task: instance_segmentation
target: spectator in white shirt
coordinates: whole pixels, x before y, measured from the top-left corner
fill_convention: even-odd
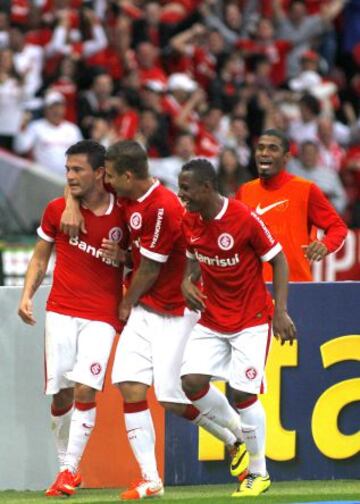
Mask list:
[[[20,154],[27,154],[31,151],[33,159],[54,174],[61,176],[65,179],[64,162],[65,162],[64,153],[68,147],[82,139],[81,131],[76,125],[65,120],[65,100],[62,94],[56,91],[49,91],[44,100],[44,118],[32,121],[17,135],[14,144],[15,151]]]
[[[12,27],[10,30],[9,44],[14,53],[14,62],[15,68],[18,73],[24,80],[27,95],[33,97],[42,85],[43,53],[43,48],[39,46],[27,43],[24,34],[20,28]]]
[[[13,52],[9,49],[0,50],[0,138],[0,146],[10,150],[13,148],[13,139],[20,129],[26,95],[23,79],[19,76],[15,70],[13,60]]]

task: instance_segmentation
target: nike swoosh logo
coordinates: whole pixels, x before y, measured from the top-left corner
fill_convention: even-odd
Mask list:
[[[82,426],[87,429],[91,429],[94,427],[91,425],[89,425],[85,423],[83,423]]]
[[[132,428],[134,429],[130,429],[126,431],[128,434],[131,432],[142,429],[140,428]]]
[[[192,237],[190,238],[190,242],[193,243],[199,240],[200,238],[200,236],[196,237]]]
[[[258,204],[255,211],[260,216],[266,213],[276,207],[280,205],[289,201],[288,199],[280,201],[279,201],[269,205],[262,208],[261,208],[260,204]]]
[[[146,491],[146,496],[150,497],[153,496],[158,495],[161,490],[161,486],[154,488],[147,488]]]
[[[247,452],[246,450],[235,464],[231,464],[231,469],[234,470],[240,465],[244,457],[247,453]]]

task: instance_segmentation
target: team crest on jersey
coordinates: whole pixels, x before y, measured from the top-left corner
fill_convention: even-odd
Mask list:
[[[219,248],[225,251],[229,250],[233,247],[234,243],[234,239],[233,238],[230,234],[226,233],[222,233],[218,238],[218,244]]]
[[[102,369],[100,363],[93,363],[92,365],[91,363],[90,369],[91,373],[95,376],[99,375],[101,373]]]
[[[257,370],[253,367],[249,367],[251,368],[246,369],[245,374],[248,379],[249,380],[253,380],[255,379],[257,375]]]
[[[115,242],[118,243],[121,241],[123,234],[122,229],[118,227],[114,227],[110,229],[109,234],[109,238],[110,240]]]
[[[132,214],[130,218],[130,225],[133,229],[137,230],[141,228],[142,222],[142,217],[140,213],[136,212]]]

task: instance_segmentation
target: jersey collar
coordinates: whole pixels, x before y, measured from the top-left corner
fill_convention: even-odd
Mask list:
[[[160,184],[159,180],[156,180],[150,187],[145,194],[144,194],[139,198],[137,200],[138,202],[142,202],[157,188]]]
[[[114,207],[115,199],[115,198],[113,193],[109,193],[110,197],[109,205],[107,211],[106,209],[105,215],[110,215]]]
[[[293,175],[290,174],[284,169],[280,171],[280,172],[269,179],[260,179],[260,183],[264,188],[268,189],[273,190],[281,188],[284,184],[293,178]]]
[[[214,218],[214,220],[220,220],[224,215],[228,207],[229,202],[228,198],[224,197],[223,200],[223,205],[220,211]]]

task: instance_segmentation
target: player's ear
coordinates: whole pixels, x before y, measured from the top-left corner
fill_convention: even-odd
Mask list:
[[[96,177],[100,179],[104,179],[105,175],[105,167],[103,166],[98,167],[95,171],[96,175]]]

